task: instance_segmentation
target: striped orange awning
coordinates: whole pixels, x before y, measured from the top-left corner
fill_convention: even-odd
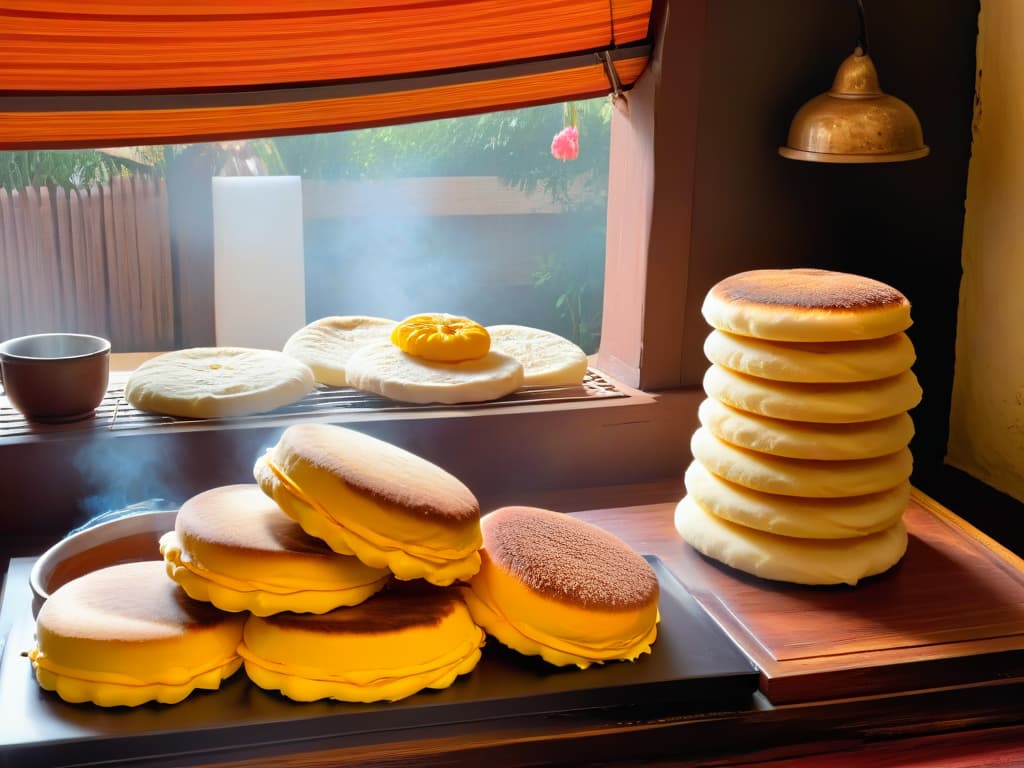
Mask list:
[[[607,52],[623,87],[629,88],[647,63],[652,0],[180,0],[0,0],[0,148],[72,147],[202,140],[341,129],[471,113],[598,95],[612,90],[606,64],[597,57]]]

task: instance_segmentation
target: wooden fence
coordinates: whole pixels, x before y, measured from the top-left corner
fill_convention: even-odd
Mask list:
[[[11,192],[0,189],[0,339],[32,333],[56,331],[91,333],[109,338],[115,351],[148,351],[174,348],[175,336],[175,313],[166,185],[163,181],[137,177],[116,177],[111,183],[86,189],[32,188]]]

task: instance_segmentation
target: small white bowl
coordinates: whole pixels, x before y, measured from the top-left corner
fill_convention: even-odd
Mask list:
[[[33,595],[32,608],[34,617],[45,601],[58,587],[77,577],[104,567],[121,563],[161,559],[158,543],[160,536],[173,529],[177,510],[161,510],[136,512],[88,527],[71,534],[54,545],[36,560],[30,574],[30,583]]]

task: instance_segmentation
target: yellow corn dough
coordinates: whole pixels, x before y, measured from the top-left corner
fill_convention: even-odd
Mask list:
[[[149,701],[177,703],[197,688],[218,689],[222,680],[233,674],[242,663],[236,651],[242,636],[243,616],[221,612],[207,604],[192,601],[166,575],[161,560],[111,566],[79,577],[59,588],[40,609],[36,627],[37,643],[30,656],[40,686],[73,703],[90,701],[101,706],[136,706]]]

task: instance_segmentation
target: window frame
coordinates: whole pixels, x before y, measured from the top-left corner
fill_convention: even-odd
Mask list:
[[[643,390],[661,390],[694,385],[693,373],[684,370],[684,334],[688,313],[686,297],[692,269],[701,265],[691,262],[691,231],[696,173],[698,117],[707,0],[673,3],[671,20],[667,1],[656,5],[652,20],[655,41],[650,63],[628,95],[628,115],[617,111],[612,121],[603,324],[597,367],[620,381]]]

